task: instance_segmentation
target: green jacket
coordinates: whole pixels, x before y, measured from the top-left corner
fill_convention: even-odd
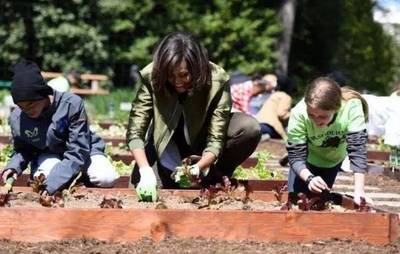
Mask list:
[[[226,132],[230,117],[231,105],[231,100],[230,89],[228,83],[229,75],[220,67],[212,63],[212,84],[199,91],[195,91],[193,95],[186,98],[183,104],[179,104],[177,93],[171,92],[166,89],[159,91],[154,90],[151,80],[152,62],[141,71],[142,79],[143,83],[139,89],[137,94],[132,103],[127,133],[127,142],[130,149],[144,148],[145,137],[151,121],[153,121],[153,135],[155,148],[159,158],[164,151],[172,136],[178,124],[180,118],[183,112],[190,140],[189,145],[197,150],[203,149],[202,144],[206,146],[203,152],[208,151],[219,157],[221,151],[224,145],[226,136]]]

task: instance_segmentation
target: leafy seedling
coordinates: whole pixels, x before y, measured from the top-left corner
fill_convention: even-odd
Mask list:
[[[222,183],[218,183],[214,185],[210,185],[206,188],[202,188],[198,197],[193,200],[193,203],[200,203],[199,209],[205,208],[209,208],[213,205],[215,205],[223,202],[232,200],[236,200],[234,193],[238,186],[237,185],[233,185],[227,176],[222,176]],[[245,204],[248,200],[250,190],[246,189],[246,196],[244,200],[241,201]]]
[[[114,198],[107,198],[105,196],[100,204],[100,207],[103,208],[113,208],[122,209],[122,200],[121,200]]]
[[[364,197],[360,197],[360,203],[358,211],[361,212],[371,212],[372,210],[369,204],[367,203],[365,198]]]
[[[283,196],[285,192],[286,190],[287,192],[287,184],[284,185],[280,187],[278,186],[274,186],[274,188],[273,192],[275,197],[279,203],[281,205],[283,202]]]
[[[46,186],[44,183],[45,179],[45,175],[43,174],[38,175],[40,176],[35,176],[31,182],[30,181],[30,185],[32,188],[33,192],[40,193],[45,190]]]
[[[47,195],[41,195],[39,199],[39,203],[43,206],[46,207],[50,207],[54,208],[59,207],[61,208],[65,206],[64,200],[62,192],[56,192],[53,196]]]
[[[324,190],[319,194],[310,194],[298,193],[297,197],[299,198],[297,202],[297,204],[300,210],[305,211],[314,210],[316,211],[331,210],[334,203],[337,202],[337,194],[331,192],[326,190]]]
[[[171,174],[171,178],[178,184],[180,188],[191,188],[197,186],[201,183],[201,179],[202,178],[193,176],[190,172],[190,165],[191,167],[193,161],[199,159],[199,156],[192,156],[183,160],[182,161],[182,165],[176,168],[176,170]]]
[[[12,193],[12,188],[15,180],[16,179],[12,177],[8,177],[5,185],[1,187],[0,192],[0,207],[6,206],[8,203],[9,198],[11,191]]]

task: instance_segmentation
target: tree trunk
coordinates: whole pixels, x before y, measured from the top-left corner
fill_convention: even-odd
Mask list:
[[[281,37],[279,41],[278,50],[278,71],[282,74],[287,75],[289,58],[290,53],[291,41],[293,30],[295,18],[296,4],[296,0],[284,0],[282,4],[281,9],[279,13],[280,18],[282,22],[283,29]]]

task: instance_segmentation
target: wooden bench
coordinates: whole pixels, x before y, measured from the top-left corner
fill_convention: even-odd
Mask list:
[[[108,79],[109,78],[105,75],[94,74],[84,73],[85,74],[81,74],[81,79],[90,82],[90,88],[86,89],[77,88],[71,87],[70,92],[80,95],[86,96],[89,95],[104,95],[109,94],[109,91],[101,88],[98,84],[102,81],[107,81]],[[64,74],[57,72],[41,72],[42,76],[46,79],[50,79],[58,77]]]

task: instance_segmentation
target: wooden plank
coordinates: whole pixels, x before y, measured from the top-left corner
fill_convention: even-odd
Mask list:
[[[129,188],[130,182],[130,176],[120,176],[116,181],[113,187],[114,188]]]
[[[138,240],[144,237],[150,237],[156,240],[160,240],[170,236],[182,238],[202,237],[229,240],[287,241],[288,242],[306,242],[336,238],[342,239],[361,240],[380,245],[389,243],[397,238],[397,216],[393,214],[375,213],[292,212],[274,211],[269,212],[255,211],[226,211],[204,210],[178,210],[168,209],[164,210],[150,209],[86,209],[10,208],[1,208],[0,213],[0,238],[18,241],[38,242],[44,241],[74,239],[84,237],[108,241],[120,241],[124,242]]]
[[[88,80],[93,81],[91,80],[100,81],[104,81],[108,80],[108,77],[106,75],[94,74],[87,73],[83,73],[82,75],[81,73],[81,79],[84,80]],[[64,74],[63,73],[57,72],[48,72],[42,71],[41,73],[43,77],[43,78],[48,79],[55,78],[60,76]]]
[[[124,138],[114,138],[106,137],[102,137],[102,139],[103,139],[105,143],[110,143],[114,146],[119,146],[120,143],[125,144],[126,144],[126,139]]]
[[[48,72],[42,71],[41,74],[42,75],[44,79],[50,79],[58,77],[62,75],[63,75],[63,73],[57,72]]]
[[[390,156],[390,152],[378,151],[367,151],[367,158],[370,160],[388,161],[389,161]]]
[[[105,75],[97,74],[86,73],[82,73],[84,74],[81,74],[81,79],[85,80],[98,81],[107,81],[108,79],[109,78]]]
[[[12,136],[10,135],[0,135],[0,143],[3,144],[11,144],[12,140]]]
[[[134,162],[134,157],[132,155],[126,154],[115,154],[111,156],[112,160],[115,161],[121,161],[125,163],[126,165],[130,165],[132,162],[133,160]]]
[[[97,89],[86,89],[76,88],[72,88],[71,87],[70,92],[75,94],[84,96],[93,95],[106,95],[110,93],[108,92],[110,91],[99,88]]]
[[[250,157],[246,159],[241,165],[241,166],[245,168],[249,168],[254,166],[256,165],[258,160],[257,159],[257,158]]]

